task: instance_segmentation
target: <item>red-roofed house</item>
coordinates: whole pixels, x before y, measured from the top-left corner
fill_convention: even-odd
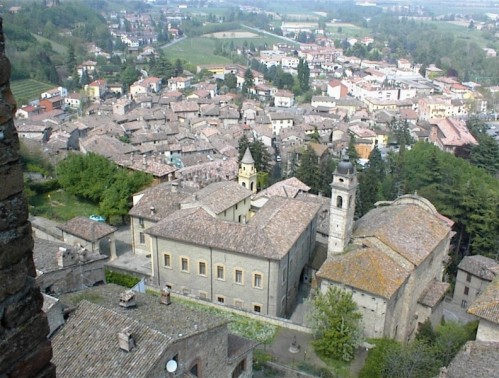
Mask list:
[[[430,121],[431,126],[430,141],[436,145],[442,150],[453,153],[457,147],[461,147],[468,144],[472,144],[474,145],[478,144],[476,140],[469,131],[464,121],[456,118],[444,118]]]
[[[341,81],[337,80],[332,80],[328,83],[327,90],[327,96],[337,99],[345,97],[348,95],[348,89]]]

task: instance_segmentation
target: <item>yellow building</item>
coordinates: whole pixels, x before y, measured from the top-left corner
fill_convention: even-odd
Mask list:
[[[255,168],[255,163],[249,148],[247,148],[244,155],[239,169],[238,178],[238,183],[245,188],[249,189],[255,194],[257,190],[257,172]]]

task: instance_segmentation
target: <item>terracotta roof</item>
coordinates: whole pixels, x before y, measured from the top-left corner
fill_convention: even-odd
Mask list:
[[[287,254],[297,239],[315,217],[320,207],[316,204],[278,197],[272,197],[247,224],[238,223],[225,221],[211,216],[202,208],[183,209],[174,213],[145,232],[160,238],[182,241],[188,243],[218,248],[224,250],[278,260]]]
[[[450,285],[449,283],[441,282],[436,280],[432,280],[428,286],[422,294],[418,301],[421,304],[432,308],[440,302],[447,291]]]
[[[72,219],[56,227],[67,233],[73,235],[90,242],[95,242],[108,235],[115,232],[118,229],[105,223],[94,221],[86,217],[80,216]]]
[[[499,277],[496,277],[485,289],[468,309],[468,313],[472,314],[496,324],[499,324]]]
[[[353,247],[357,249],[340,255],[336,255],[326,261],[317,273],[317,277],[346,285],[356,289],[388,299],[395,293],[408,277],[410,273],[405,270],[395,261],[374,246],[365,245]]]
[[[465,256],[458,266],[458,270],[459,269],[485,280],[491,281],[498,275],[499,271],[499,263],[492,259],[485,256],[476,255],[474,256]]]
[[[353,236],[356,238],[374,236],[393,250],[401,255],[410,262],[415,265],[419,265],[437,246],[450,233],[450,227],[435,214],[435,215],[417,205],[403,204],[398,205],[384,206],[373,209],[356,222]]]

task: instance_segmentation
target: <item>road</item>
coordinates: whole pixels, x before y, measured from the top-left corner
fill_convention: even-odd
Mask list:
[[[186,38],[187,38],[184,34],[183,36],[179,38],[165,44],[161,46],[160,45],[160,49],[164,49],[165,48],[173,45],[181,41]]]

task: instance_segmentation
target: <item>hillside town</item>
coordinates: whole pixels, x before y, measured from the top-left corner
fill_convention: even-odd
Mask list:
[[[283,376],[321,376],[329,367],[317,345],[316,300],[338,291],[347,296],[355,309],[340,318],[336,337],[352,337],[352,350],[340,349],[343,362],[352,362],[348,376],[369,376],[369,352],[387,339],[408,346],[436,339],[446,323],[475,328],[474,333],[428,371],[443,378],[475,376],[492,377],[499,368],[496,355],[499,344],[499,265],[496,257],[474,249],[478,239],[465,234],[459,212],[441,208],[425,197],[441,188],[437,185],[407,193],[394,183],[392,200],[378,195],[368,207],[360,187],[378,155],[396,167],[397,158],[418,145],[431,145],[449,156],[468,157],[480,141],[468,121],[486,122],[485,134],[499,144],[499,86],[471,78],[466,81],[434,64],[425,66],[406,57],[390,61],[354,56],[351,51],[372,48],[376,36],[349,37],[339,45],[314,17],[279,19],[280,14],[241,4],[237,11],[270,16],[276,22],[268,29],[281,40],[270,45],[233,47],[234,63],[177,64],[166,78],[158,67],[164,58],[163,47],[188,39],[184,4],[143,1],[156,6],[144,12],[111,11],[104,14],[108,32],[116,42],[108,51],[91,42],[85,48],[88,54],[61,83],[17,104],[11,101],[9,74],[0,76],[0,163],[10,168],[1,171],[7,189],[0,196],[5,248],[0,244],[0,268],[12,282],[23,282],[26,273],[30,283],[0,287],[1,355],[9,341],[38,362],[29,364],[17,357],[0,358],[0,376],[33,376],[36,369],[50,376],[207,377],[264,377],[268,370]],[[23,174],[18,156],[19,142],[29,151],[38,151],[55,167],[74,156],[100,156],[124,172],[145,174],[150,183],[123,199],[126,213],[80,215],[63,221],[35,214],[37,208],[23,197]],[[237,317],[274,327],[270,338],[251,337],[233,326]],[[297,174],[310,156],[315,167],[333,166],[333,170],[319,173],[327,185],[315,186]],[[1,254],[17,255],[25,243],[34,262],[24,272],[10,267]],[[28,316],[41,320],[39,334],[30,341],[14,342]],[[118,74],[103,69],[115,59],[123,66],[132,64],[137,74],[126,86]],[[14,318],[24,307],[11,307],[17,290],[34,303],[25,317]],[[24,172],[25,183],[47,183],[55,178],[34,171]],[[242,24],[242,30],[218,32],[240,37],[257,35],[265,30]],[[498,17],[476,22],[465,19],[470,29],[496,29]],[[348,332],[345,318],[358,316],[357,330]],[[300,359],[317,370],[309,375],[297,365]],[[484,47],[485,59],[496,59],[496,50]],[[423,7],[412,7],[409,14],[426,17]],[[124,287],[113,283],[117,276],[134,283]],[[0,58],[5,57],[0,18]],[[23,11],[22,5],[8,8],[11,16]],[[211,22],[223,25],[226,20],[210,14]],[[426,161],[439,174],[433,154]],[[44,202],[64,206],[44,193]],[[267,351],[275,361],[263,361]],[[162,29],[154,21],[159,13]]]

